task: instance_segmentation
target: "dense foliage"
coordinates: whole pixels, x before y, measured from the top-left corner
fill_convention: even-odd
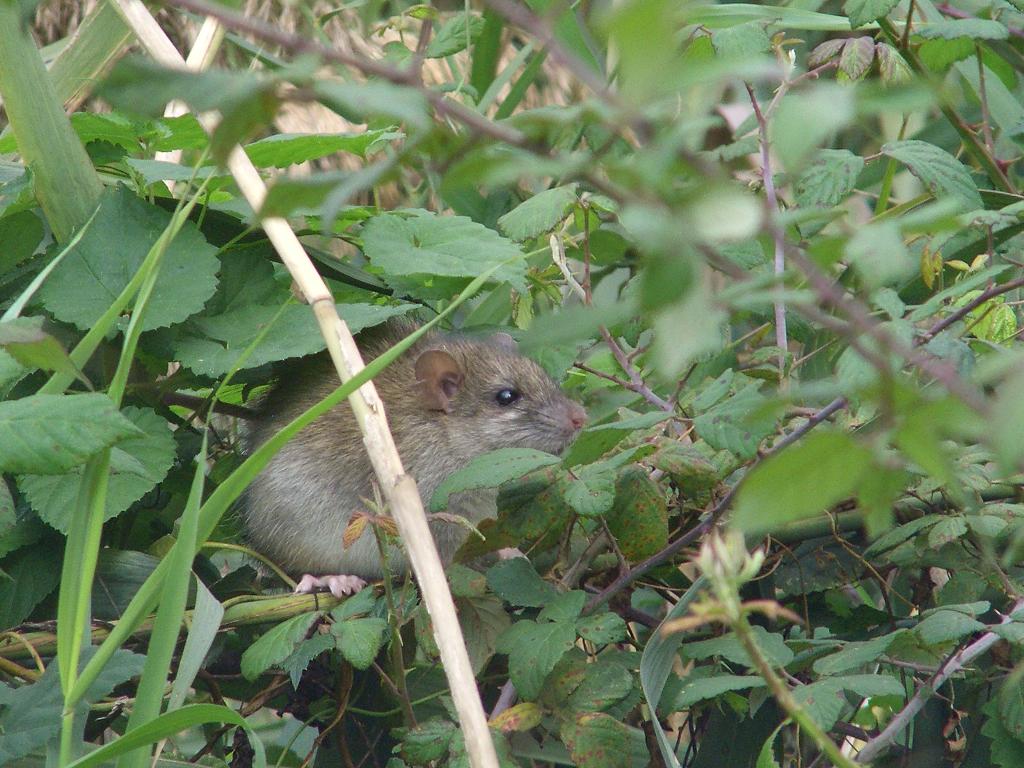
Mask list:
[[[159,743],[158,765],[468,765],[467,751],[416,582],[398,577],[346,599],[289,595],[289,576],[246,547],[232,506],[267,455],[246,458],[240,437],[248,409],[294,358],[323,351],[325,342],[260,225],[281,216],[299,233],[353,332],[401,315],[469,330],[504,328],[589,410],[589,425],[563,457],[508,448],[451,477],[428,506],[437,514],[456,490],[500,487],[499,514],[468,541],[447,576],[502,765],[647,766],[899,765],[1016,766],[1024,762],[1023,567],[1024,358],[1018,337],[1024,219],[1024,2],[805,0],[785,6],[634,0],[574,4],[488,0],[479,8],[389,3],[301,3],[273,10],[269,22],[198,0],[166,0],[164,14],[186,31],[210,15],[227,30],[209,69],[190,72],[153,63],[160,46],[114,2],[97,4],[65,46],[43,49],[46,77],[27,34],[32,2],[0,2],[0,349],[0,765],[149,765]],[[254,211],[224,164],[239,143],[270,188]],[[296,114],[319,115],[329,129],[288,133]],[[393,535],[376,508],[354,534]],[[484,556],[511,545],[528,557],[497,562]],[[210,135],[198,116],[220,112]]]

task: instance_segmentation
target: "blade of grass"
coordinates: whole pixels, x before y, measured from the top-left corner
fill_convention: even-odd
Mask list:
[[[538,52],[532,57],[520,76],[512,87],[509,94],[499,107],[495,115],[496,120],[504,119],[510,116],[515,109],[523,100],[529,87],[536,79],[547,56],[547,50]]]
[[[70,763],[63,764],[64,768],[89,768],[101,765],[127,752],[176,734],[190,727],[207,723],[229,723],[244,728],[253,749],[253,765],[257,768],[266,768],[266,757],[262,743],[255,732],[242,716],[228,707],[212,704],[194,704],[163,714],[141,727]]]
[[[499,75],[493,79],[487,90],[480,99],[477,108],[483,114],[489,109],[496,99],[500,90],[508,83],[534,50],[532,43],[527,43],[505,67]]]
[[[168,558],[168,574],[161,593],[160,605],[147,649],[147,654],[125,735],[129,735],[159,716],[164,697],[170,666],[184,615],[192,572],[191,567],[197,544],[198,515],[203,493],[208,442],[208,430],[206,430],[196,460],[196,467],[191,488],[182,517],[178,538],[181,545],[175,547]],[[119,768],[145,768],[150,761],[148,750],[138,749],[122,756],[118,762]]]
[[[470,82],[478,95],[491,89],[497,70],[501,52],[501,39],[505,21],[495,12],[489,8],[484,11],[484,27],[473,49]],[[486,111],[484,106],[478,105],[480,112]]]

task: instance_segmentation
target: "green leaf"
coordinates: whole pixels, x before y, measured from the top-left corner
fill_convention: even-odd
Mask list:
[[[382,117],[416,131],[426,129],[430,124],[427,102],[422,93],[413,87],[404,87],[385,82],[347,83],[321,78],[312,85],[313,91],[326,104],[354,124],[368,123],[375,117]]]
[[[641,467],[632,465],[624,468],[619,474],[615,483],[615,495],[612,509],[606,516],[606,522],[622,553],[632,563],[643,560],[659,551],[667,545],[669,536],[667,504],[664,491]]]
[[[449,721],[433,718],[425,722],[420,723],[414,728],[403,729],[400,733],[401,739],[401,754],[404,759],[414,765],[424,765],[444,757],[448,752],[451,739],[457,732],[456,726]]]
[[[21,318],[7,322],[0,322],[0,344],[14,359],[27,368],[61,372],[72,378],[77,378],[91,389],[91,385],[78,368],[70,359],[64,348],[56,338],[42,330],[43,318]]]
[[[384,642],[388,624],[385,619],[374,617],[366,617],[336,622],[331,625],[331,634],[337,639],[337,646],[344,658],[356,669],[365,670],[372,664]]]
[[[0,631],[16,627],[24,621],[38,604],[54,591],[60,580],[59,560],[56,565],[51,557],[39,557],[51,544],[44,544],[42,548],[23,547],[3,561],[3,575],[0,575]]]
[[[75,394],[71,395],[36,395],[0,403],[0,472],[59,474],[85,462],[90,456],[127,438],[138,436],[141,432],[119,411],[105,394]]]
[[[498,638],[510,627],[511,621],[500,599],[488,595],[477,597],[457,599],[458,616],[472,666],[475,673],[481,672],[496,651]]]
[[[30,257],[42,241],[45,234],[43,223],[33,211],[20,211],[0,219],[0,242],[5,246],[0,252],[0,275],[4,275],[16,266]]]
[[[393,129],[382,129],[350,134],[340,133],[278,134],[247,144],[244,148],[250,159],[259,168],[275,167],[283,168],[341,152],[355,154],[363,157],[383,144],[403,138],[404,134]]]
[[[554,587],[540,577],[527,559],[516,557],[500,562],[489,569],[486,574],[488,585],[495,594],[513,605],[529,607],[542,607],[555,598],[558,594]]]
[[[719,450],[727,450],[744,459],[753,458],[761,441],[774,432],[777,419],[766,398],[758,392],[756,385],[751,385],[699,415],[693,420],[698,433],[712,447]]]
[[[967,523],[962,516],[957,515],[941,519],[928,530],[928,546],[933,549],[937,549],[948,543],[959,541],[967,532]]]
[[[311,637],[302,641],[292,652],[292,653],[277,665],[288,675],[294,689],[298,688],[302,675],[312,660],[327,651],[336,648],[337,642],[336,638],[329,634],[316,633]]]
[[[994,696],[981,708],[982,720],[981,733],[988,738],[991,759],[992,763],[1000,768],[1017,768],[1024,763],[1024,742],[1018,740],[1003,723],[1000,716],[998,699]]]
[[[571,590],[571,591],[559,594],[547,603],[538,615],[538,621],[565,621],[574,622],[580,615],[586,602],[586,594],[580,590]]]
[[[970,19],[948,19],[940,21],[916,22],[912,29],[913,34],[927,40],[939,39],[944,40],[952,40],[961,38],[989,40],[1006,40],[1009,36],[1009,29],[997,20],[972,18]]]
[[[574,764],[586,768],[639,768],[650,763],[643,732],[624,723],[604,713],[588,713],[577,716],[575,722],[569,721],[563,724],[561,734],[569,750]]]
[[[903,241],[897,222],[890,220],[860,226],[847,243],[845,250],[846,257],[857,270],[858,275],[871,287],[900,283],[912,275],[916,266]]]
[[[265,633],[243,652],[240,664],[242,675],[248,680],[253,680],[268,669],[284,661],[306,638],[313,624],[319,620],[320,614],[314,611],[298,615],[276,625]]]
[[[886,143],[881,149],[882,153],[903,163],[913,175],[917,177],[936,198],[951,197],[959,201],[963,210],[974,210],[984,207],[976,185],[967,169],[961,162],[944,150],[932,144],[917,140],[905,140]]]
[[[14,500],[10,490],[6,482],[0,479],[0,536],[11,530],[16,524],[15,507]]]
[[[463,468],[448,476],[437,488],[431,500],[430,507],[431,511],[439,511],[446,508],[450,494],[472,489],[485,488],[494,488],[508,481],[520,478],[537,469],[559,463],[559,457],[542,451],[526,448],[502,448],[477,457]]]
[[[771,46],[771,41],[766,31],[764,22],[758,21],[753,21],[712,31],[712,42],[716,53],[721,57],[740,59],[761,54],[768,52]]]
[[[814,671],[823,676],[840,674],[873,662],[885,653],[894,640],[905,633],[905,629],[894,632],[864,641],[855,641],[847,642],[841,650],[816,660],[813,665]]]
[[[513,625],[498,640],[497,651],[509,655],[509,671],[511,680],[522,697],[530,701],[536,700],[541,693],[545,679],[565,653],[574,645],[577,636],[572,622],[549,622],[539,623],[527,620],[522,620]]]
[[[616,474],[613,467],[606,462],[602,462],[583,466],[575,472],[576,477],[569,480],[565,488],[564,499],[577,513],[585,517],[594,517],[603,515],[611,509],[615,498]]]
[[[858,177],[864,166],[863,158],[843,149],[836,150],[824,149],[819,151],[817,157],[801,174],[797,180],[794,189],[798,204],[802,207],[832,207],[837,205],[853,191]]]
[[[850,27],[857,28],[885,16],[898,4],[899,0],[846,0],[843,6],[844,11],[849,17]]]
[[[689,675],[684,678],[678,693],[671,706],[672,710],[689,709],[692,705],[704,700],[715,698],[728,691],[744,690],[763,687],[767,684],[761,677],[754,675],[727,675],[720,674],[708,677]]]
[[[784,169],[790,172],[797,172],[811,152],[833,134],[850,123],[856,117],[851,89],[839,84],[819,83],[813,89],[786,95],[780,104],[773,120],[769,123],[771,145],[778,154]]]
[[[577,202],[577,184],[570,184],[542,191],[521,203],[515,208],[498,219],[498,226],[504,234],[516,241],[522,241],[537,237],[556,228],[569,214]]]
[[[584,639],[599,646],[620,642],[627,638],[627,626],[625,620],[616,613],[604,612],[591,615],[578,620],[576,626],[578,634]]]
[[[274,282],[271,263],[257,254],[239,252],[223,257],[220,286],[202,314],[193,317],[181,327],[175,329],[169,342],[178,360],[196,373],[216,377],[226,374],[269,324],[274,322],[242,365],[246,369],[289,358],[313,354],[324,349],[325,345],[312,311],[308,306],[296,304],[281,306],[290,300],[287,288]],[[339,314],[353,333],[409,311],[413,304],[383,305],[360,303],[336,304]]]
[[[460,13],[455,15],[443,24],[429,43],[424,54],[427,58],[441,58],[449,56],[464,50],[478,39],[484,28],[484,20],[480,15],[473,13]]]
[[[986,629],[986,625],[972,617],[958,611],[948,610],[940,610],[931,614],[918,623],[914,631],[924,644],[932,646],[959,640],[966,636]]]
[[[817,514],[856,493],[861,477],[873,468],[872,452],[858,443],[845,432],[818,430],[786,449],[765,459],[747,474],[740,486],[736,496],[732,521],[739,529],[749,533],[768,531],[788,522]]]
[[[631,694],[634,686],[633,674],[623,666],[605,661],[599,658],[595,663],[585,665],[585,672],[581,682],[564,703],[564,709],[571,713],[606,711]]]
[[[873,39],[865,36],[851,39],[845,45],[839,60],[839,81],[856,81],[862,79],[868,72],[875,58],[875,43]]]
[[[733,632],[723,636],[707,640],[684,643],[682,651],[686,657],[697,660],[713,657],[719,657],[749,667],[753,666],[747,653]],[[762,627],[754,626],[753,631],[754,640],[764,656],[774,667],[784,667],[794,659],[794,653],[785,643],[784,638],[779,633],[770,633]]]
[[[667,420],[672,415],[666,412],[656,411],[650,413],[634,416],[614,422],[587,427],[579,434],[570,447],[564,459],[564,466],[571,467],[592,462],[606,453],[628,435],[640,430],[648,429]]]
[[[413,209],[382,214],[371,219],[363,229],[364,251],[371,264],[382,271],[389,284],[403,285],[401,278],[417,277],[417,282],[423,282],[428,275],[466,279],[474,277],[498,265],[491,278],[496,282],[507,281],[520,290],[525,290],[524,276],[525,260],[517,245],[464,216],[438,216],[425,210]]]
[[[13,765],[17,759],[33,753],[59,734],[63,700],[56,661],[51,662],[42,676],[36,682],[15,688],[0,686],[0,752],[0,765]],[[86,702],[93,702],[110,692],[115,686],[139,674],[145,657],[123,650],[117,650],[87,693]],[[85,659],[92,654],[88,648],[83,655]]]
[[[163,480],[175,460],[176,449],[173,435],[167,422],[149,409],[129,407],[121,412],[138,428],[137,435],[124,440],[114,447],[111,456],[111,474],[107,491],[105,519],[109,520],[124,511]],[[63,475],[22,475],[17,482],[32,506],[44,521],[61,532],[66,532],[80,486],[82,469],[78,467]]]
[[[90,329],[130,281],[171,219],[170,214],[141,200],[122,186],[104,192],[96,219],[76,245],[72,248],[43,285],[39,295],[45,307],[59,319],[71,323],[84,330]],[[219,263],[215,256],[216,249],[206,241],[194,224],[187,222],[167,248],[143,321],[143,330],[151,330],[182,321],[200,310],[216,289],[216,275]]]

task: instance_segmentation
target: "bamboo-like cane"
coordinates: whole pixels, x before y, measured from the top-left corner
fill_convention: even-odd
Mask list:
[[[386,419],[383,405],[371,380],[348,398],[364,438],[364,443],[384,495],[397,524],[433,626],[434,635],[464,735],[468,755],[473,768],[498,768],[498,761],[451,596],[414,479],[405,473]],[[332,295],[286,220],[277,216],[261,220],[264,230],[313,311],[341,381],[347,381],[365,366],[347,325],[338,317]],[[187,65],[140,0],[113,0],[143,47],[162,65],[183,68]],[[228,168],[252,209],[259,211],[266,196],[266,186],[242,148],[236,145],[228,156]],[[215,126],[219,116],[209,113],[198,118],[208,133]]]

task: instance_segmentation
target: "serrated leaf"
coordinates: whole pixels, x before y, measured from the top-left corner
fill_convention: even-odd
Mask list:
[[[986,629],[986,625],[972,617],[958,611],[948,610],[938,610],[918,623],[914,631],[925,645],[938,645],[949,642],[957,641],[966,636]]]
[[[488,722],[489,726],[504,733],[528,731],[540,724],[544,710],[533,702],[522,702],[505,710]]]
[[[516,241],[524,241],[553,230],[570,212],[577,201],[577,184],[568,184],[543,191],[528,199],[498,219],[498,226],[504,234]]]
[[[967,533],[967,524],[962,516],[952,516],[940,520],[928,530],[928,546],[933,549],[937,549],[948,543],[957,541]]]
[[[533,471],[548,466],[559,463],[560,459],[555,455],[534,449],[513,447],[500,449],[476,457],[463,468],[446,477],[435,491],[430,504],[431,511],[440,511],[447,506],[449,497],[452,493],[481,488],[495,488],[506,482],[523,477]]]
[[[564,500],[580,515],[586,517],[595,517],[603,515],[611,509],[615,498],[615,490],[616,474],[613,468],[603,462],[584,466],[575,472],[576,476],[568,481],[564,493]]]
[[[511,241],[466,217],[458,216],[439,216],[424,210],[412,209],[378,215],[367,223],[363,231],[364,252],[372,265],[381,270],[389,283],[395,282],[395,278],[430,275],[442,277],[470,279],[498,265],[492,276],[494,282],[507,281],[519,290],[525,290],[524,273],[526,264],[521,250]]]
[[[622,553],[632,563],[643,560],[659,551],[667,545],[669,536],[667,503],[664,491],[640,466],[627,466],[619,473],[615,483],[615,495],[612,509],[606,516],[606,522]]]
[[[499,563],[489,569],[486,574],[487,582],[493,592],[507,602],[517,606],[534,607],[542,607],[555,598],[558,593],[554,587],[540,577],[529,561],[524,558],[516,557]]]
[[[76,378],[92,389],[91,384],[74,364],[61,344],[56,338],[42,330],[42,318],[19,318],[12,321],[0,322],[0,346],[25,368],[59,372],[71,378]]]
[[[873,463],[871,451],[843,432],[819,430],[810,434],[798,443],[764,460],[747,474],[737,493],[732,523],[745,532],[764,532],[791,521],[814,515],[855,494],[861,477],[872,469]]]
[[[176,453],[174,438],[167,422],[148,409],[130,407],[123,409],[123,415],[138,428],[135,436],[123,440],[113,449],[111,457],[111,473],[108,484],[105,515],[107,521],[125,510],[164,479],[174,462]],[[81,467],[76,467],[69,472],[59,475],[23,475],[18,480],[19,487],[25,494],[33,508],[45,522],[63,533],[67,531],[81,480]]]
[[[840,54],[846,44],[848,38],[837,38],[824,41],[818,45],[808,54],[807,65],[809,69],[814,69],[828,62]]]
[[[22,473],[59,474],[85,462],[93,454],[128,438],[140,435],[140,430],[118,411],[107,395],[98,394],[36,395],[0,403],[0,471],[16,474]]]
[[[864,77],[870,69],[875,57],[875,43],[873,38],[864,36],[850,39],[844,47],[839,62],[839,72],[850,81],[856,81]]]
[[[564,703],[564,709],[574,713],[603,711],[608,710],[631,693],[634,685],[633,674],[621,665],[603,661],[599,658],[595,663],[586,665],[583,678],[580,683]]]
[[[496,651],[497,639],[511,626],[511,620],[505,611],[502,601],[492,596],[481,596],[469,598],[462,598],[457,601],[457,605],[460,624],[466,644],[472,667],[475,673],[481,672]]]
[[[843,8],[848,17],[852,28],[856,28],[876,20],[888,14],[898,4],[899,0],[846,0]]]
[[[59,319],[88,331],[132,278],[150,250],[170,221],[170,214],[143,201],[120,185],[103,194],[96,218],[80,240],[70,250],[43,285],[39,295],[45,307]],[[143,320],[143,331],[159,328],[182,321],[200,310],[216,289],[219,263],[215,256],[216,249],[208,243],[193,223],[185,222],[181,230],[167,248],[158,277]]]
[[[648,429],[667,420],[672,414],[658,411],[640,415],[605,424],[584,428],[573,442],[564,459],[565,466],[569,467],[592,462],[606,453],[628,435],[640,430]]]
[[[723,636],[707,640],[690,642],[682,644],[682,651],[686,657],[696,660],[717,656],[748,667],[753,666],[748,655],[740,642],[732,632]],[[784,638],[779,633],[770,633],[762,627],[754,626],[753,631],[754,640],[762,653],[774,667],[784,667],[794,659],[794,653],[785,643]]]
[[[767,33],[763,22],[753,21],[712,31],[712,43],[716,53],[720,56],[727,58],[743,59],[767,52],[771,46],[771,41]]]
[[[761,440],[774,432],[777,419],[773,410],[767,407],[767,399],[753,386],[739,391],[733,396],[719,403],[696,417],[694,423],[698,433],[709,445],[719,450],[727,450],[744,459],[754,458]]]
[[[636,768],[649,764],[649,758],[643,732],[624,723],[604,713],[588,713],[577,716],[575,722],[567,721],[563,725],[560,733],[570,751],[573,764],[587,768]]]
[[[927,142],[916,140],[905,140],[886,143],[881,149],[882,153],[903,163],[913,175],[917,177],[936,198],[952,197],[960,201],[962,210],[973,210],[983,207],[981,198],[976,185],[965,166],[961,162],[944,150]]]
[[[256,166],[262,168],[272,167],[283,168],[341,152],[364,156],[373,148],[380,144],[403,138],[403,133],[391,129],[381,129],[349,134],[341,133],[276,134],[244,146],[246,153]]]
[[[754,675],[717,675],[709,677],[686,676],[683,680],[679,691],[670,708],[676,710],[688,709],[694,704],[707,699],[716,698],[724,692],[764,687],[766,683],[761,677]]]
[[[546,678],[561,658],[574,644],[576,637],[574,626],[569,622],[548,622],[540,623],[524,620],[516,623],[499,638],[497,651],[509,655],[509,669],[510,677],[518,692],[527,700],[536,700],[540,694]]]
[[[999,706],[997,698],[993,697],[982,707],[981,712],[984,716],[982,720],[981,733],[989,739],[989,745],[992,763],[1000,768],[1017,768],[1024,764],[1024,743],[1016,738],[1004,725],[999,714]]]
[[[335,622],[331,627],[331,632],[336,639],[338,648],[345,659],[356,669],[365,670],[372,664],[384,642],[388,625],[386,620],[374,616]]]
[[[0,631],[16,627],[28,617],[36,606],[56,588],[60,579],[60,569],[55,567],[51,557],[39,557],[46,550],[42,548],[23,547],[3,561],[3,575],[0,575]]]
[[[889,645],[906,631],[904,629],[869,640],[863,641],[853,641],[846,643],[841,650],[816,660],[813,665],[814,671],[823,676],[840,674],[875,661],[889,649]]]
[[[439,28],[436,34],[427,46],[425,53],[426,58],[441,58],[452,55],[464,50],[478,39],[484,27],[484,19],[476,13],[459,13],[452,17]]]
[[[336,646],[336,639],[328,634],[316,633],[311,637],[302,641],[289,656],[279,663],[280,668],[289,675],[293,689],[297,689],[303,673],[313,659]]]
[[[585,617],[577,621],[576,628],[580,637],[596,645],[601,646],[622,641],[628,636],[626,621],[617,614],[610,612],[604,612]]]
[[[538,621],[575,621],[580,615],[586,602],[586,594],[579,590],[571,590],[571,591],[559,594],[545,605],[538,616]]]
[[[401,753],[403,758],[415,765],[425,765],[446,755],[452,738],[457,732],[456,726],[449,721],[433,718],[412,728],[404,729],[401,733]]]
[[[918,22],[913,25],[913,34],[927,40],[939,39],[944,40],[952,40],[960,38],[968,38],[974,40],[1004,40],[1008,38],[1009,32],[1008,28],[997,20],[973,18],[969,19],[948,19],[940,21]]]
[[[243,652],[240,663],[242,675],[248,680],[253,680],[265,671],[287,659],[305,639],[310,629],[319,618],[320,614],[314,611],[298,615],[278,624],[266,632]]]
[[[864,166],[864,159],[846,150],[823,149],[819,151],[817,158],[802,172],[795,185],[794,190],[800,207],[832,207],[837,205],[853,191],[858,177]]]
[[[908,82],[913,78],[913,72],[900,53],[893,47],[886,43],[880,42],[876,44],[876,55],[879,65],[879,71],[883,84],[900,84]]]

